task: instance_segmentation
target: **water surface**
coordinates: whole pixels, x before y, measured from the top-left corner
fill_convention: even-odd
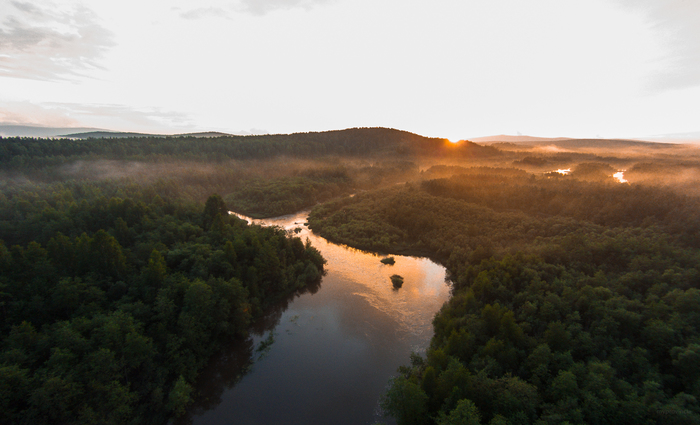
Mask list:
[[[320,284],[281,302],[256,324],[250,338],[244,341],[235,341],[203,371],[196,388],[200,397],[184,418],[179,419],[175,424],[339,424],[372,424],[377,421],[392,422],[382,416],[378,403],[390,377],[394,375],[398,366],[408,364],[410,352],[424,353],[432,336],[432,318],[450,295],[444,268],[425,258],[397,256],[394,266],[380,263],[380,256],[332,243],[312,234],[305,224],[308,212],[273,219],[253,220],[256,224],[277,225],[289,230],[301,229],[297,236],[310,239],[327,261],[326,273]],[[396,273],[404,277],[403,287],[395,291],[389,277]]]

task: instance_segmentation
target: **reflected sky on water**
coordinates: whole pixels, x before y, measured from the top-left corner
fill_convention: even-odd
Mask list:
[[[274,219],[252,220],[255,224],[276,225],[291,231],[299,227],[297,235],[304,240],[308,237],[327,261],[326,273],[319,286],[285,300],[273,309],[259,322],[247,340],[233,342],[230,348],[216,357],[202,374],[197,385],[199,399],[176,424],[371,424],[379,420],[390,424],[381,414],[378,404],[389,379],[400,365],[408,364],[410,352],[424,353],[432,336],[432,318],[450,295],[444,268],[425,258],[395,256],[396,265],[382,265],[380,256],[332,243],[312,234],[305,225],[308,211]],[[394,289],[389,277],[394,273],[405,277],[401,289]]]

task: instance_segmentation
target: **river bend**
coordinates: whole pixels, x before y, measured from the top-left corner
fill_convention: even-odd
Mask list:
[[[309,239],[327,260],[326,273],[319,285],[282,302],[257,323],[247,340],[233,342],[230,348],[217,356],[202,373],[197,384],[198,399],[184,417],[178,419],[174,424],[214,425],[219,424],[274,424],[297,425],[319,424],[352,425],[394,422],[382,415],[379,402],[389,379],[400,365],[408,364],[410,352],[424,353],[433,334],[432,318],[449,296],[450,290],[443,267],[425,258],[395,256],[396,265],[381,264],[377,255],[332,243],[311,233],[305,224],[309,212],[295,214],[271,219],[255,220],[240,216],[257,224],[279,226],[291,231],[298,228],[298,236]],[[395,291],[389,278],[393,273],[405,277],[403,286]]]

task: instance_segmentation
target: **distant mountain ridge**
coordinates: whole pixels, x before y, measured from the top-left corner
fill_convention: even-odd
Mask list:
[[[509,135],[497,135],[493,136],[489,136],[473,138],[469,138],[470,141],[477,143],[496,143],[500,142],[507,143],[520,143],[543,142],[547,142],[563,140],[570,140],[570,138],[563,137],[555,138],[550,138],[527,136],[519,135],[515,136]]]
[[[656,142],[635,140],[623,139],[565,139],[561,140],[544,141],[530,142],[514,142],[492,143],[487,145],[499,148],[515,147],[526,148],[553,148],[573,151],[591,149],[614,149],[635,148],[658,149],[665,149],[674,148],[681,145],[664,142]]]
[[[501,135],[471,138],[467,139],[477,143],[491,145],[502,143],[507,143],[531,145],[544,145],[549,144],[560,147],[568,146],[573,147],[610,147],[613,145],[626,146],[636,145],[649,147],[652,144],[695,144],[700,143],[700,132],[680,133],[645,137],[623,138],[580,138],[560,137],[550,138],[519,135],[515,136],[509,135]]]
[[[138,137],[214,137],[231,136],[232,134],[214,131],[187,133],[169,135],[167,134],[154,134],[134,132],[123,132],[87,127],[48,127],[31,125],[5,124],[0,123],[0,136],[5,137],[25,137],[48,138],[59,138],[61,137],[79,139],[96,138],[115,138]]]
[[[100,138],[121,138],[144,137],[191,137],[200,138],[234,136],[231,134],[211,131],[207,132],[187,133],[167,135],[168,134],[150,134],[146,133],[124,132],[100,131],[91,131],[89,132],[79,132],[75,133],[58,135],[57,137],[61,137],[77,139]]]
[[[598,138],[594,139],[586,138],[547,138],[527,136],[517,136],[498,135],[470,139],[471,141],[482,144],[499,148],[518,147],[545,147],[549,146],[558,148],[571,150],[596,148],[601,149],[637,147],[655,148],[667,148],[677,146],[677,144],[671,143],[665,139],[661,139],[654,141],[634,139],[610,139]]]
[[[48,127],[28,125],[6,124],[0,124],[0,136],[5,137],[38,137],[43,138],[58,137],[62,134],[66,134],[67,132],[80,133],[103,131],[95,128],[79,127]]]
[[[118,138],[141,137],[167,137],[166,135],[129,132],[96,131],[91,131],[89,132],[80,132],[68,134],[64,134],[58,135],[55,137],[68,138],[78,139],[99,138]]]
[[[700,131],[696,132],[677,133],[657,135],[639,138],[642,139],[656,142],[671,143],[691,143],[695,144],[700,143]]]
[[[557,140],[549,142],[533,142],[528,144],[535,145],[555,146],[557,147],[566,149],[599,148],[613,148],[636,147],[658,148],[671,147],[676,145],[672,143],[645,141],[626,139],[566,139],[564,140]]]
[[[186,135],[145,135],[138,133],[115,133],[99,131],[76,134],[80,137],[61,137],[49,139],[8,138],[3,141],[4,157],[0,159],[0,163],[11,162],[14,156],[22,157],[21,161],[41,160],[59,162],[79,158],[105,159],[142,158],[154,155],[178,158],[213,160],[268,158],[280,156],[305,157],[309,158],[333,155],[362,157],[381,156],[389,160],[419,156],[476,158],[502,155],[501,151],[493,147],[480,145],[469,141],[453,143],[443,138],[431,138],[400,130],[377,127],[287,134],[210,137],[220,133],[197,133]],[[118,144],[114,139],[119,138]]]

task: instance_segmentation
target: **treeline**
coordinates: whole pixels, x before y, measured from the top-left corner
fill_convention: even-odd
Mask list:
[[[62,164],[75,159],[103,159],[168,160],[177,159],[218,162],[234,159],[263,159],[284,156],[310,158],[333,155],[362,157],[383,154],[408,156],[412,155],[474,157],[494,156],[500,153],[496,148],[482,146],[466,141],[454,146],[444,139],[428,138],[404,131],[382,128],[356,128],[344,130],[283,135],[227,136],[209,138],[187,137],[140,137],[113,139],[106,138],[81,140],[69,139],[0,138],[0,164],[3,168],[42,167]]]
[[[207,199],[206,205],[153,195],[149,190],[135,186],[116,189],[134,196],[128,197],[108,196],[96,185],[74,183],[47,187],[44,193],[4,192],[0,198],[0,301],[0,330],[2,337],[0,357],[0,423],[13,424],[163,423],[183,411],[194,395],[191,385],[200,370],[225,341],[245,335],[251,322],[271,304],[321,278],[324,261],[317,249],[280,229],[251,226],[233,216],[218,194]]]
[[[400,424],[449,424],[700,423],[700,259],[693,211],[698,199],[681,197],[648,188],[536,177],[517,171],[480,168],[463,175],[364,194],[315,207],[308,221],[313,230],[332,240],[367,249],[428,255],[446,265],[454,283],[453,296],[433,320],[435,334],[425,357],[412,356],[412,365],[401,367],[382,403]]]

